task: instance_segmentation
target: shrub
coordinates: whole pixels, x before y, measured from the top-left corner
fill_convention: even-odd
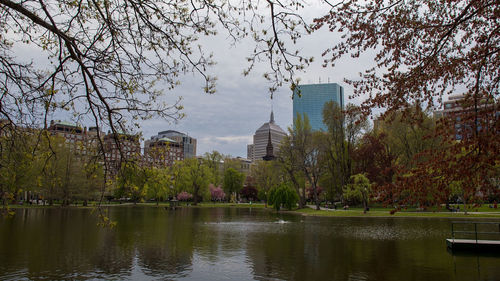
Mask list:
[[[222,201],[224,200],[226,195],[220,186],[216,187],[212,184],[210,184],[209,189],[210,189],[211,197],[212,201]]]
[[[181,201],[187,201],[191,199],[192,199],[193,195],[184,191],[183,191],[177,195],[177,199]]]
[[[295,207],[299,199],[296,192],[288,183],[283,183],[278,186],[271,189],[269,197],[269,204],[273,205],[273,206],[277,211],[280,210],[281,206],[285,207],[290,210]]]

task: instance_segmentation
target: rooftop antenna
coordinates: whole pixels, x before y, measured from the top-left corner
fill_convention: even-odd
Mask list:
[[[271,112],[270,119],[270,123],[274,123],[274,118],[273,107],[273,103],[271,100]]]

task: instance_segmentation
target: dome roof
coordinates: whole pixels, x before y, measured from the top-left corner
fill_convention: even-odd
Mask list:
[[[279,126],[274,123],[269,122],[265,122],[256,132],[256,134],[259,132],[263,132],[261,131],[268,132],[269,130],[272,132],[277,132],[281,133],[286,134]]]
[[[271,114],[270,121],[265,123],[258,129],[257,128],[256,135],[257,133],[266,132],[266,134],[269,130],[272,132],[277,132],[282,134],[286,134],[285,131],[274,122],[274,115],[272,111]]]

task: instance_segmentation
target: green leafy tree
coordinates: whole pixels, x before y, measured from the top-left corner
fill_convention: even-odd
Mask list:
[[[281,143],[277,158],[281,165],[281,167],[285,172],[289,181],[293,184],[296,192],[299,196],[299,208],[303,208],[306,204],[305,178],[302,170],[300,165],[298,152],[293,144],[293,140],[291,134],[286,136],[282,139]],[[289,128],[289,131],[293,130]]]
[[[213,179],[213,175],[211,169],[206,165],[202,159],[190,158],[178,163],[178,172],[175,179],[177,187],[180,191],[185,191],[191,193],[193,196],[193,205],[197,205],[203,198],[210,198],[209,185]]]
[[[324,183],[327,187],[327,194],[332,201],[342,190],[348,182],[353,170],[353,152],[363,132],[367,127],[367,120],[358,107],[348,103],[344,111],[335,101],[326,102],[323,109],[323,121],[326,125],[328,129],[322,145],[324,146],[323,151],[325,151],[326,157],[325,161],[327,166],[328,175],[324,176]]]
[[[35,137],[28,132],[17,129],[13,124],[2,124],[0,131],[0,199],[2,202],[2,209],[4,214],[9,213],[8,208],[8,204],[12,201],[17,201],[18,195],[23,191],[32,191],[34,186],[36,186],[36,165],[32,165],[36,162],[35,147]]]
[[[127,162],[123,162],[116,181],[116,186],[115,195],[118,197],[129,197],[135,204],[141,200],[146,196],[147,192],[146,177],[145,170],[139,166],[136,162],[131,161]]]
[[[245,176],[244,174],[232,168],[227,168],[224,174],[224,180],[223,187],[226,194],[233,194],[234,196],[238,196],[240,191],[243,187]]]
[[[56,174],[58,174],[59,183],[57,191],[57,195],[62,201],[62,206],[68,206],[79,192],[79,189],[86,187],[85,184],[86,178],[83,163],[68,146],[63,145],[58,148],[53,159],[56,161],[55,166],[57,170]]]
[[[82,194],[87,193],[89,187],[93,189],[95,190],[95,186],[90,187],[88,180],[92,173],[91,169],[86,170],[83,158],[75,154],[73,147],[65,141],[63,137],[50,135],[47,131],[42,131],[42,135],[40,139],[36,166],[40,169],[38,184],[42,193],[44,194],[44,198],[47,199],[50,205],[54,204],[54,200],[61,200],[61,206],[68,206],[73,200],[82,199]]]
[[[296,207],[296,205],[299,200],[299,198],[295,190],[288,184],[288,183],[284,182],[279,185],[274,187],[270,190],[269,199],[269,204],[271,204],[275,210],[279,211],[282,206],[290,210]]]
[[[104,168],[101,164],[97,162],[97,159],[86,159],[83,165],[83,173],[84,179],[81,186],[77,192],[77,199],[83,200],[83,205],[86,206],[88,205],[88,201],[94,199],[99,198],[100,191],[104,190],[104,186],[105,182],[104,177]],[[101,191],[101,196],[103,195]]]
[[[383,141],[385,153],[394,157],[392,167],[383,164],[384,171],[395,170],[395,176],[392,183],[377,187],[379,195],[379,199],[391,204],[397,200],[399,204],[410,205],[417,205],[424,208],[433,205],[447,204],[450,196],[449,183],[455,180],[449,176],[448,167],[457,161],[446,163],[442,162],[451,155],[444,156],[449,145],[443,144],[443,136],[437,133],[437,127],[436,120],[416,105],[404,111],[400,111],[387,114],[385,118],[379,118],[373,132],[378,136],[378,141]],[[436,159],[436,155],[441,155],[440,159]],[[474,188],[469,192],[474,193]],[[464,155],[461,153],[455,156]],[[368,177],[371,173],[367,172]]]
[[[317,211],[320,209],[320,199],[318,195],[318,183],[325,170],[326,165],[324,164],[325,159],[324,146],[320,145],[324,142],[325,135],[321,132],[313,132],[306,113],[303,117],[298,114],[295,120],[293,129],[289,130],[293,143],[293,147],[297,152],[298,161],[297,163],[306,179],[311,186],[314,194],[314,199]]]
[[[211,153],[207,152],[204,155],[205,162],[211,170],[214,177],[214,185],[218,186],[222,184],[223,178],[221,174],[224,156],[220,153],[217,151],[212,151]]]
[[[368,210],[368,206],[370,197],[372,192],[371,184],[366,176],[362,174],[358,174],[351,176],[351,183],[346,186],[343,191],[345,199],[350,200],[354,200],[361,201],[364,209],[364,214]]]
[[[384,118],[380,118],[377,123],[376,133],[386,133],[386,142],[390,151],[397,156],[396,163],[408,169],[415,167],[419,163],[424,161],[423,152],[438,148],[442,145],[441,138],[435,135],[436,129],[436,120],[418,106],[418,105],[408,109],[406,112],[398,111],[388,115]]]
[[[146,184],[147,196],[155,199],[157,205],[159,205],[160,200],[165,199],[171,196],[175,195],[171,189],[172,182],[171,178],[171,174],[167,168],[162,168],[152,167],[145,169],[146,180]]]
[[[258,189],[258,195],[260,199],[265,201],[265,206],[267,207],[268,200],[270,189],[280,184],[282,180],[281,173],[281,169],[278,163],[274,161],[257,161],[255,165],[252,166],[251,171],[251,177],[253,178]]]

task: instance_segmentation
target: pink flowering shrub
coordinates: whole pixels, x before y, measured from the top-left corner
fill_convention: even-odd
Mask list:
[[[211,199],[214,201],[220,201],[224,200],[224,199],[226,195],[220,186],[216,187],[212,184],[211,183],[209,187],[211,195]]]
[[[177,195],[177,199],[181,201],[187,201],[191,199],[192,199],[193,195],[184,191],[183,191]]]

